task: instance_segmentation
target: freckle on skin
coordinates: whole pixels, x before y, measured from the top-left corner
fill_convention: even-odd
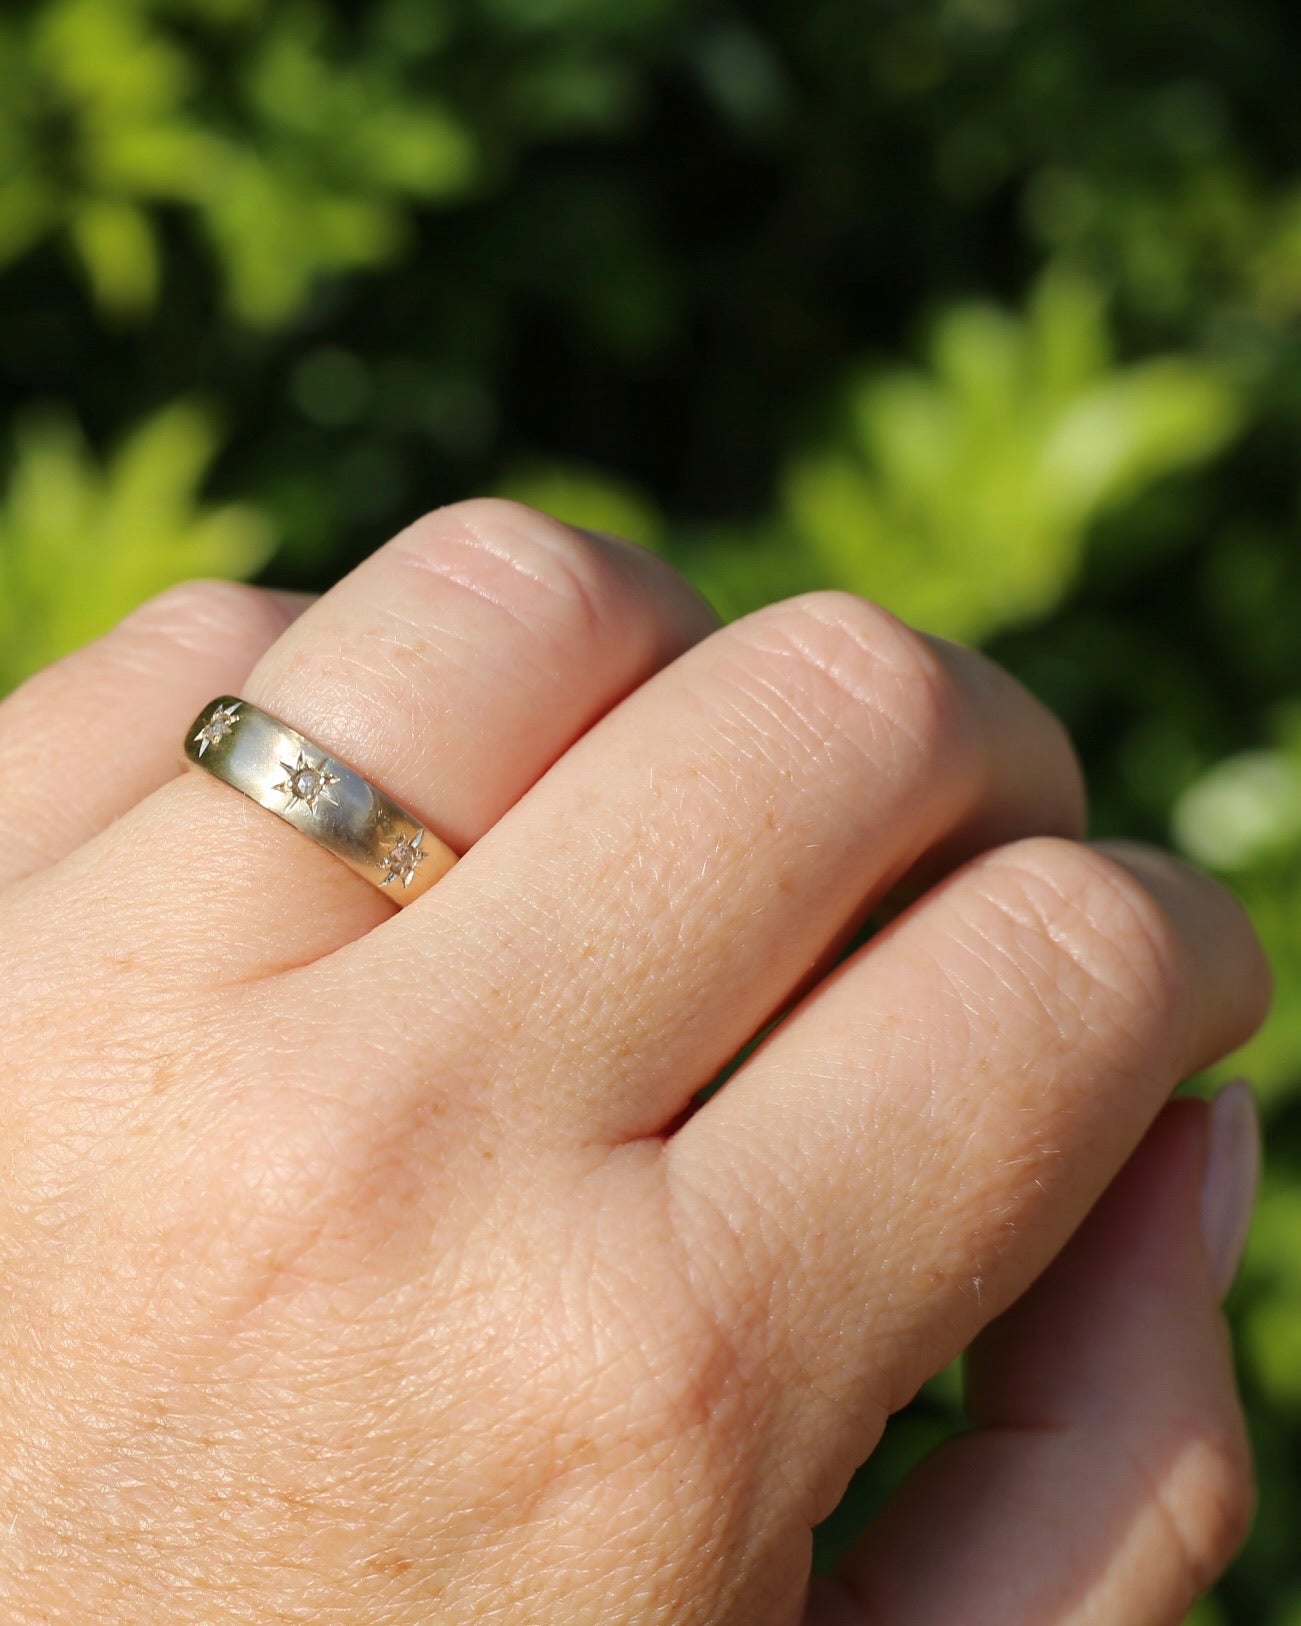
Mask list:
[[[154,1068],[151,1083],[151,1094],[158,1095],[168,1092],[175,1082],[179,1069],[175,1062],[167,1061],[157,1063]]]
[[[379,1553],[371,1556],[367,1561],[367,1568],[374,1573],[398,1576],[406,1573],[412,1566],[412,1560],[402,1553]]]

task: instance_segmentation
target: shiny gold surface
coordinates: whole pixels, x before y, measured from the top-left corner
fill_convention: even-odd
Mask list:
[[[184,751],[190,763],[238,790],[325,848],[401,906],[412,902],[447,872],[457,856],[405,809],[324,748],[266,712],[234,696],[220,696],[208,704],[187,731]]]

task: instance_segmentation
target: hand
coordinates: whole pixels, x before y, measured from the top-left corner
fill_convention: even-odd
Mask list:
[[[502,503],[471,503],[424,519],[307,610],[255,590],[203,583],[164,596],[0,707],[1,1275],[0,1374],[0,1615],[17,1626],[205,1622],[858,1626],[1172,1622],[1231,1555],[1250,1507],[1249,1476],[1217,1304],[1241,1240],[1251,1124],[1243,1098],[1162,1108],[1176,1081],[1239,1044],[1262,1019],[1268,976],[1243,914],[1222,890],[1155,852],[1083,846],[1080,779],[1060,727],[981,657],[917,635],[871,605],[831,592],[777,605],[721,631],[686,586],[653,558]],[[185,724],[218,692],[239,693],[298,726],[410,806],[465,857],[429,894],[403,912],[295,831],[201,773],[174,774]],[[971,1432],[911,1483],[838,1580],[807,1589],[811,1526],[832,1508],[894,1409],[975,1339]],[[898,887],[922,895],[843,965],[834,961],[856,926]],[[784,1022],[704,1106],[697,1092],[780,1010]]]

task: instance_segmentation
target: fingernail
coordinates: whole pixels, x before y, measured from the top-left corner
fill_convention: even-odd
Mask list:
[[[1212,1102],[1207,1162],[1204,1174],[1201,1205],[1203,1233],[1213,1285],[1219,1300],[1226,1296],[1238,1270],[1250,1226],[1261,1162],[1261,1135],[1258,1113],[1250,1085],[1242,1078],[1223,1087]]]

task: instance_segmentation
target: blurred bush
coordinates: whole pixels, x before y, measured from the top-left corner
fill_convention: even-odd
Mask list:
[[[1150,0],[415,0],[10,0],[0,23],[0,688],[93,634],[141,597],[189,573],[267,573],[282,585],[323,586],[420,509],[473,491],[506,490],[583,523],[631,533],[676,558],[729,615],[809,585],[837,584],[877,596],[924,625],[987,645],[1064,715],[1093,778],[1096,829],[1171,841],[1228,877],[1251,907],[1279,968],[1279,1013],[1245,1058],[1266,1099],[1271,1147],[1265,1200],[1234,1309],[1265,1486],[1253,1544],[1199,1622],[1301,1622],[1301,682],[1301,478],[1301,134],[1294,85],[1301,16],[1283,0],[1217,0],[1179,9]],[[956,1412],[952,1373],[900,1420],[824,1542],[824,1551]]]
[[[0,690],[87,641],[162,587],[198,576],[253,574],[274,551],[273,531],[256,510],[234,504],[201,507],[194,494],[216,451],[216,435],[207,417],[195,406],[179,401],[137,426],[103,469],[92,460],[78,429],[64,417],[48,416],[21,422],[16,429],[6,498],[0,510]]]

